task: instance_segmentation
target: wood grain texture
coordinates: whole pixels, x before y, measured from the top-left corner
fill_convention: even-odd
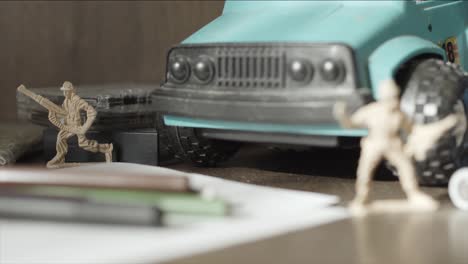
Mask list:
[[[0,120],[14,119],[16,115],[15,104],[15,88],[22,83],[29,87],[60,86],[65,79],[77,84],[120,82],[153,82],[158,83],[164,78],[166,52],[173,45],[178,43],[201,27],[221,14],[224,1],[104,1],[100,2],[84,1],[37,1],[15,2],[0,2],[0,32],[2,40],[0,46]]]

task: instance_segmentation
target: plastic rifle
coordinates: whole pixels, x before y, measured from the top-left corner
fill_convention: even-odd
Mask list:
[[[63,108],[55,104],[51,101],[48,99],[29,90],[23,85],[21,85],[17,88],[18,92],[19,92],[29,97],[51,112],[53,112],[60,115],[65,115],[67,114]]]

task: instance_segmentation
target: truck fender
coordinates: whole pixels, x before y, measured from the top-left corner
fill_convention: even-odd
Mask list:
[[[372,95],[376,100],[378,96],[377,90],[380,82],[394,77],[399,66],[417,56],[427,54],[432,54],[445,60],[445,53],[443,49],[431,42],[422,38],[414,36],[399,36],[385,42],[380,46],[370,55],[368,64]]]

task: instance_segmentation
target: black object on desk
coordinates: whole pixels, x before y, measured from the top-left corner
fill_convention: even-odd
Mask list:
[[[150,165],[158,165],[160,157],[157,155],[159,154],[158,147],[159,147],[158,140],[158,134],[156,130],[136,130],[134,131],[125,131],[117,132],[113,134],[113,138],[114,146],[116,146],[119,151],[118,154],[118,161],[123,162],[127,162],[143,164]]]

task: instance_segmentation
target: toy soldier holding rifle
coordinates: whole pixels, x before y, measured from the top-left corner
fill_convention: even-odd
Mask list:
[[[49,111],[48,120],[60,130],[57,137],[56,148],[57,153],[55,157],[47,163],[47,168],[56,168],[65,167],[70,164],[65,163],[65,156],[68,150],[67,140],[71,137],[77,135],[79,147],[92,152],[99,152],[105,154],[106,162],[112,162],[112,156],[113,144],[100,144],[96,141],[87,139],[85,135],[88,130],[94,121],[97,113],[94,108],[76,94],[72,83],[65,81],[60,89],[63,91],[65,98],[62,106],[58,106],[49,100],[29,90],[23,85],[18,87],[18,91],[31,98]],[[82,123],[80,111],[86,111],[86,121]]]
[[[457,125],[458,119],[455,115],[450,115],[439,121],[430,124],[420,125],[413,124],[400,109],[399,88],[393,80],[383,81],[379,88],[379,96],[378,100],[359,109],[350,116],[346,113],[346,105],[340,102],[335,105],[334,112],[336,118],[343,127],[363,127],[368,128],[369,134],[361,140],[361,154],[357,171],[356,196],[351,205],[351,209],[358,214],[364,213],[368,210],[401,211],[409,208],[413,210],[435,210],[438,206],[437,201],[421,191],[418,186],[413,160],[424,160],[429,149],[448,131]],[[376,168],[384,158],[397,169],[402,187],[408,198],[408,203],[397,201],[391,201],[369,204],[368,199],[371,181]],[[408,135],[405,143],[400,134],[402,130]]]

